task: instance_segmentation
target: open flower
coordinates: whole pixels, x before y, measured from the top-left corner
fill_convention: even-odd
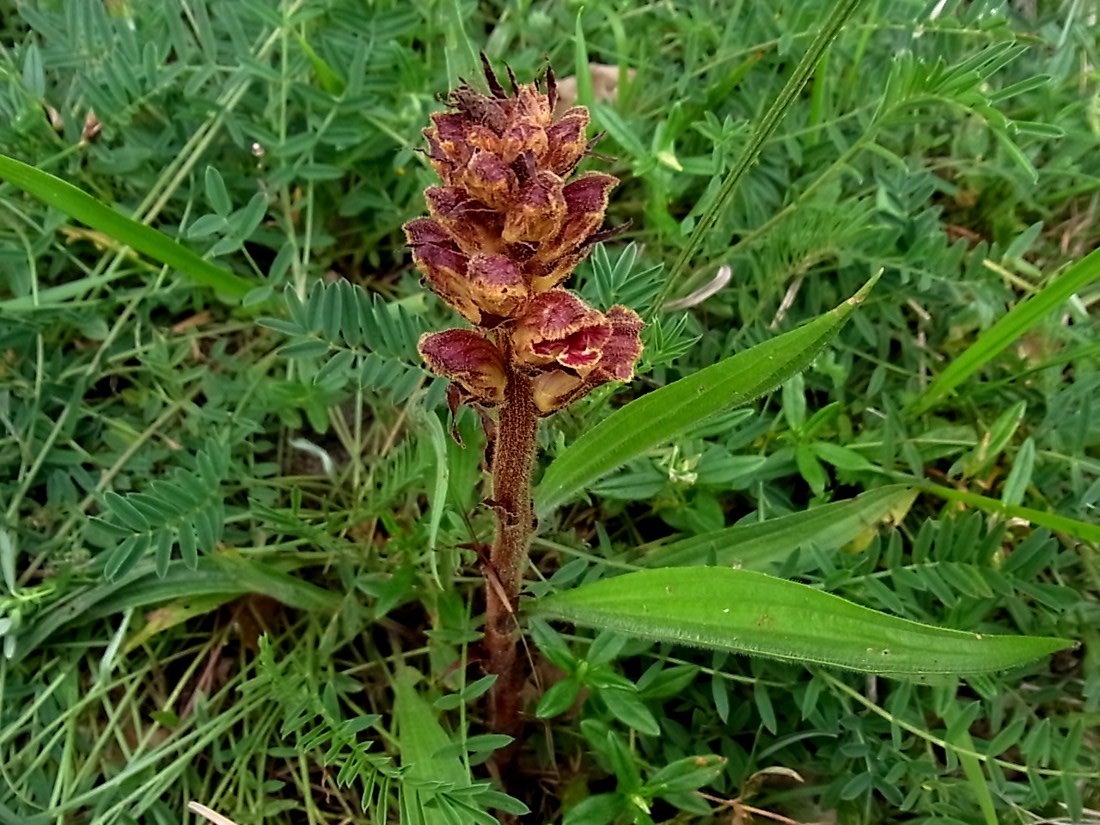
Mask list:
[[[571,368],[566,359],[558,358],[561,368],[546,370],[536,375],[532,382],[533,401],[541,414],[547,415],[569,405],[598,386],[612,381],[623,382],[633,379],[634,368],[643,348],[639,335],[644,323],[636,313],[624,306],[614,306],[602,317],[610,331],[593,353],[586,353],[586,357],[596,356],[594,362],[582,369]]]
[[[471,330],[454,329],[422,335],[418,345],[419,352],[432,371],[451,380],[461,387],[469,396],[486,406],[498,404],[503,400],[507,379],[507,372],[503,356],[494,344],[482,335]]]
[[[574,294],[558,289],[538,295],[530,302],[524,316],[517,321],[512,336],[514,358],[523,365],[541,367],[556,363],[585,374],[592,369],[600,358],[601,349],[611,335],[611,325],[602,313],[590,307]]]

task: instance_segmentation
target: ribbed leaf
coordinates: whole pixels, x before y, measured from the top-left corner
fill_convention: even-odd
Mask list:
[[[1087,522],[1058,514],[1018,505],[1007,504],[1002,501],[966,491],[927,482],[920,485],[922,490],[946,500],[972,506],[983,511],[997,514],[1008,519],[1021,519],[1054,530],[1062,532],[1084,541],[1100,543],[1100,524]]]
[[[0,154],[0,177],[50,206],[173,269],[232,298],[240,299],[253,288],[254,284],[206,260],[161,232],[123,215],[68,182],[9,157]]]
[[[974,674],[1011,668],[1075,645],[1071,640],[1042,637],[990,635],[938,628],[881,613],[805,585],[746,570],[701,567],[641,571],[601,581],[537,600],[534,607],[537,614],[568,620],[580,625],[613,630],[639,637],[890,675]]]
[[[133,564],[114,579],[82,585],[50,610],[40,612],[19,634],[13,660],[18,661],[63,627],[83,623],[132,609],[158,605],[176,600],[216,595],[240,596],[249,593],[263,594],[294,608],[305,610],[336,610],[342,596],[310,583],[266,562],[228,555],[202,557],[189,569],[185,563],[176,561],[170,563],[164,577],[157,575],[154,559],[141,560],[139,552]],[[147,535],[130,539],[123,543],[128,550],[146,550],[149,540]]]
[[[585,487],[648,450],[668,441],[713,414],[750,401],[774,389],[790,376],[805,368],[842,326],[855,307],[862,302],[877,280],[877,274],[857,294],[829,312],[789,332],[771,339],[635,400],[603,420],[560,454],[548,468],[535,494],[536,512],[545,514],[579,494]]]
[[[438,721],[437,714],[429,702],[420,696],[415,689],[416,671],[406,670],[394,682],[394,713],[398,728],[398,739],[402,765],[410,779],[417,783],[412,789],[402,791],[413,798],[403,800],[403,805],[412,802],[410,810],[415,811],[410,824],[427,825],[446,825],[447,820],[438,807],[430,806],[436,795],[427,783],[442,782],[457,788],[470,785],[469,775],[459,758],[440,754],[450,743],[450,739]]]
[[[683,539],[654,549],[634,562],[649,567],[665,567],[710,564],[766,571],[770,565],[782,561],[799,548],[813,546],[823,550],[833,550],[846,544],[898,511],[907,511],[917,492],[902,485],[892,485],[865,493],[853,499],[839,501],[778,518],[730,527]]]

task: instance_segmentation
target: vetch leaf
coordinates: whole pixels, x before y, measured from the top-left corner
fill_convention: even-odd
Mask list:
[[[581,685],[574,677],[568,677],[551,686],[540,699],[536,709],[536,717],[540,719],[553,718],[565,712],[574,704],[579,694]]]
[[[645,790],[654,796],[691,791],[715,781],[721,774],[727,762],[726,758],[712,755],[705,756],[690,756],[676,761],[660,769],[646,782]]]
[[[1017,453],[1016,457],[1003,488],[1001,500],[1005,505],[1017,506],[1022,503],[1027,487],[1031,481],[1035,458],[1035,441],[1029,437],[1023,443]]]
[[[626,810],[628,802],[625,796],[617,793],[605,793],[588,797],[566,813],[562,825],[609,825]]]
[[[677,568],[641,571],[604,580],[535,601],[535,613],[601,629],[611,629],[638,637],[889,675],[975,674],[1014,667],[1075,645],[1072,640],[1044,637],[991,635],[938,628],[875,611],[805,585],[751,571],[722,568]]]
[[[774,389],[788,378],[806,367],[842,326],[855,307],[863,301],[878,278],[877,273],[857,294],[829,312],[795,329],[757,345],[635,400],[606,418],[567,448],[550,464],[535,494],[536,512],[542,516],[571,499],[591,484],[649,449],[664,443],[716,413],[750,401]]]
[[[15,594],[17,587],[16,564],[17,552],[14,541],[8,531],[0,526],[0,572],[8,594]]]
[[[223,217],[227,216],[232,208],[232,203],[222,176],[214,166],[206,166],[204,180],[206,197],[211,206],[217,214]]]
[[[41,101],[45,97],[46,81],[42,56],[37,44],[32,42],[27,46],[24,57],[22,72],[23,85],[33,98],[37,101]]]
[[[633,691],[619,688],[608,688],[600,691],[600,695],[613,715],[622,722],[632,728],[646,735],[655,736],[660,736],[660,728],[654,716]]]

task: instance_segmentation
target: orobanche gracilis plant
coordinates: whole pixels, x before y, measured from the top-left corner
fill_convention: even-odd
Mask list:
[[[431,217],[411,221],[405,228],[417,267],[435,292],[474,327],[425,334],[419,352],[432,370],[448,378],[451,409],[465,402],[482,407],[492,447],[494,539],[485,572],[485,641],[489,672],[497,676],[490,695],[489,724],[499,732],[519,734],[524,677],[515,615],[535,522],[531,485],[539,421],[606,382],[631,380],[641,349],[642,320],[627,307],[597,311],[561,286],[593,246],[610,234],[601,230],[614,176],[593,172],[574,176],[577,165],[592,149],[584,134],[590,117],[584,107],[573,107],[555,119],[556,89],[551,71],[541,84],[519,85],[510,73],[514,93],[508,96],[484,58],[488,96],[464,84],[447,98],[450,111],[435,114],[426,133],[429,159],[445,184],[425,191]],[[662,567],[607,578],[533,600],[540,615],[637,636],[899,676],[978,673],[1009,668],[1073,644],[1069,639],[1017,637],[943,629],[883,614],[806,585],[717,561],[716,566]],[[540,507],[561,502],[632,456],[672,439],[698,420],[773,390],[812,361],[874,285],[874,278],[853,297],[825,315],[648,393],[613,413],[564,450],[547,470]],[[720,535],[713,546],[726,548]]]
[[[430,162],[444,183],[425,191],[430,217],[411,221],[404,227],[417,267],[435,292],[474,327],[426,334],[419,343],[420,354],[433,371],[451,380],[449,395],[452,408],[465,401],[497,410],[492,460],[492,499],[496,528],[487,574],[485,635],[490,671],[498,676],[489,705],[492,727],[513,732],[519,723],[522,670],[517,656],[515,610],[534,526],[531,485],[539,418],[554,413],[605,382],[630,380],[641,349],[642,321],[634,311],[619,305],[601,313],[561,286],[594,245],[610,233],[601,232],[610,190],[619,182],[614,176],[596,172],[575,175],[576,168],[592,147],[585,137],[590,115],[585,107],[574,107],[555,118],[557,98],[554,74],[548,69],[542,83],[519,85],[509,69],[514,94],[508,96],[483,56],[490,95],[485,95],[464,84],[446,99],[451,110],[432,115],[432,126],[424,130]]]

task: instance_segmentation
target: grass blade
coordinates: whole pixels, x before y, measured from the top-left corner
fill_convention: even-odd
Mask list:
[[[904,485],[892,485],[865,493],[855,498],[830,503],[813,509],[755,523],[738,525],[683,539],[655,549],[636,561],[647,567],[664,567],[706,565],[733,566],[743,569],[765,571],[772,565],[783,561],[799,548],[813,546],[822,550],[833,550],[843,546],[896,513],[907,511],[918,493]]]
[[[1000,500],[932,483],[922,483],[920,489],[948,501],[969,505],[986,512],[997,514],[1007,519],[1021,519],[1074,537],[1087,542],[1100,543],[1100,525],[1090,523],[1057,514],[1018,505],[1007,504]]]
[[[240,299],[256,285],[206,260],[161,232],[125,216],[66,181],[0,153],[0,178],[74,219],[105,234],[164,265],[171,267],[197,282],[235,299]]]
[[[713,202],[696,224],[683,250],[672,267],[664,286],[654,305],[659,306],[665,302],[679,278],[693,258],[704,240],[711,232],[720,215],[736,192],[743,178],[756,162],[763,148],[819,64],[822,57],[862,0],[839,0],[780,92],[762,116],[737,163],[729,172]]]
[[[199,559],[195,569],[190,569],[181,561],[171,562],[164,578],[157,576],[153,559],[140,560],[132,570],[113,581],[85,584],[47,611],[37,614],[19,635],[14,654],[8,661],[18,662],[60,629],[134,608],[141,608],[181,599],[200,599],[221,595],[235,598],[250,593],[264,594],[294,608],[305,610],[335,610],[340,604],[341,596],[288,573],[271,564],[257,560],[227,556],[208,556]]]
[[[642,571],[604,580],[537,600],[535,613],[643,638],[895,676],[954,675],[997,671],[1018,666],[1074,645],[1072,640],[1044,637],[988,635],[933,627],[875,611],[806,585],[751,571],[714,567],[697,567]]]
[[[713,414],[750,401],[780,385],[787,378],[805,368],[823,347],[839,330],[855,307],[863,301],[877,279],[877,274],[858,293],[836,308],[789,332],[771,339],[635,400],[614,413],[587,432],[552,462],[535,493],[536,512],[543,515],[577,495],[588,485],[648,450],[669,440]]]
[[[985,332],[944,370],[911,405],[910,414],[917,415],[926,412],[945,398],[949,393],[1070,297],[1100,276],[1100,248],[1078,261],[1063,274],[1031,297],[1016,306]]]

